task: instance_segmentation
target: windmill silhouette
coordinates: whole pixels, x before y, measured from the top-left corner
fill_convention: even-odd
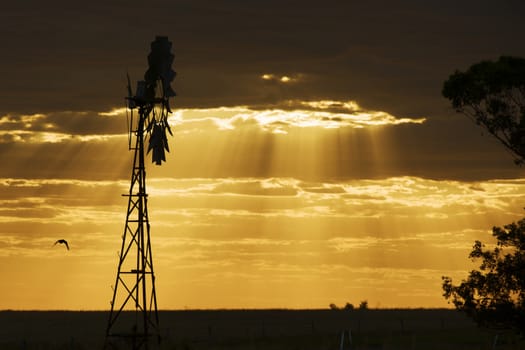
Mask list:
[[[104,348],[117,348],[119,342],[130,341],[132,349],[145,349],[160,344],[160,336],[150,231],[147,203],[144,138],[149,137],[148,153],[152,151],[152,162],[160,166],[165,159],[165,151],[169,151],[166,132],[171,133],[168,123],[168,116],[171,111],[168,99],[176,95],[170,85],[175,76],[175,72],[171,68],[174,56],[171,52],[172,43],[166,37],[158,36],[151,44],[151,52],[148,57],[149,67],[144,76],[144,80],[138,81],[135,94],[131,90],[131,83],[128,75],[128,88],[127,105],[130,111],[128,146],[134,153],[129,194],[123,195],[128,197],[127,217],[119,256],[117,272],[106,333]],[[138,118],[134,119],[133,110],[138,110]],[[135,145],[131,147],[131,141],[134,137]]]

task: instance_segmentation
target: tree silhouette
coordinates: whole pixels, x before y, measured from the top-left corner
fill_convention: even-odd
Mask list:
[[[347,302],[344,307],[344,310],[350,311],[354,310],[355,306],[354,308],[354,305],[348,302]]]
[[[330,305],[329,303],[329,308],[332,310],[339,310],[339,308],[336,304],[332,303]]]
[[[467,279],[462,281],[458,286],[453,285],[451,277],[442,277],[443,283],[444,297],[453,303],[457,309],[465,312],[481,326],[503,328],[512,328],[525,332],[525,218],[515,223],[510,224],[503,227],[494,227],[492,235],[496,238],[498,244],[492,249],[488,249],[480,241],[476,241],[469,256],[474,261],[482,261],[478,270],[472,270]]]
[[[443,86],[442,92],[443,96],[451,101],[452,105],[457,111],[466,115],[500,141],[514,156],[516,164],[523,164],[525,160],[525,59],[515,57],[501,56],[498,61],[483,61],[473,65],[465,72],[457,71],[449,77]]]
[[[476,241],[469,256],[473,261],[481,261],[479,268],[470,272],[467,279],[462,281],[459,285],[453,285],[451,277],[443,277],[443,285],[444,297],[453,303],[457,309],[465,312],[482,326],[514,328],[525,332],[525,219],[502,227],[494,227],[492,235],[498,240],[494,249],[487,249],[483,243]],[[452,105],[457,111],[466,115],[500,141],[514,156],[516,164],[522,165],[525,161],[525,59],[501,55],[497,62],[485,61],[472,65],[466,72],[455,71],[443,85],[442,95],[451,101]]]
[[[366,300],[364,300],[360,302],[359,307],[360,310],[367,310],[368,308],[368,301]]]

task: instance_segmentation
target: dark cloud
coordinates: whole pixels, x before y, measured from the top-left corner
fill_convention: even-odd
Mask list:
[[[381,108],[393,112],[420,112],[411,105],[416,101],[438,102],[440,82],[456,68],[460,68],[475,61],[505,54],[524,54],[524,49],[513,39],[525,26],[519,15],[525,6],[519,2],[431,1],[422,3],[415,1],[359,3],[355,2],[330,2],[321,4],[312,1],[294,2],[251,2],[223,1],[220,5],[207,1],[159,1],[152,5],[135,2],[109,2],[95,1],[78,6],[62,1],[44,5],[35,1],[9,4],[3,11],[1,25],[3,52],[0,62],[6,69],[3,78],[6,93],[1,96],[0,104],[5,111],[80,110],[105,109],[120,104],[125,90],[125,73],[128,69],[134,79],[141,78],[146,69],[146,60],[150,43],[156,34],[168,35],[174,44],[175,68],[179,73],[175,85],[180,94],[177,102],[183,106],[209,106],[238,104],[242,101],[256,102],[269,97],[261,92],[263,85],[256,77],[267,72],[283,75],[306,73],[311,79],[304,87],[297,84],[281,91],[284,97],[329,97],[333,99],[353,98],[374,109]],[[273,93],[273,99],[280,99],[279,93]]]
[[[524,3],[519,1],[384,1],[364,2],[264,1],[224,1],[219,4],[212,1],[158,1],[154,3],[114,1],[110,2],[92,1],[80,5],[65,1],[40,2],[32,0],[5,4],[0,17],[1,68],[3,89],[0,98],[0,115],[47,114],[46,118],[35,122],[30,130],[43,130],[48,122],[58,131],[75,135],[121,133],[125,125],[116,119],[99,117],[95,113],[124,105],[127,70],[134,81],[141,79],[146,69],[149,45],[156,35],[167,35],[172,42],[175,55],[174,68],[178,73],[173,85],[178,94],[174,107],[209,107],[226,105],[277,106],[288,100],[355,100],[365,109],[385,111],[397,117],[427,117],[430,123],[426,127],[406,126],[390,129],[385,134],[398,149],[396,159],[383,159],[382,166],[372,162],[366,136],[341,132],[338,137],[342,145],[339,150],[331,150],[319,166],[318,177],[391,176],[405,174],[443,178],[457,177],[470,179],[521,175],[501,149],[470,124],[459,121],[440,94],[442,82],[456,69],[464,69],[474,62],[506,55],[525,55],[525,47],[515,38],[525,32]],[[16,137],[3,134],[0,151],[3,161],[14,165],[0,172],[5,176],[72,176],[85,178],[96,169],[95,178],[113,176],[115,160],[124,157],[112,146],[71,143],[39,147],[15,145]],[[252,147],[265,151],[261,156],[233,145],[228,150],[223,169],[203,169],[180,153],[169,176],[264,176],[272,174],[270,158],[274,137],[269,135]],[[301,78],[293,84],[269,83],[260,78],[264,73]],[[281,169],[281,175],[305,177],[300,171]],[[299,153],[297,163],[310,166]],[[63,111],[96,111],[83,115]],[[5,128],[20,128],[22,124],[11,124]],[[207,144],[193,146],[208,150]],[[356,146],[360,149],[349,155]]]
[[[126,132],[126,126],[124,118],[111,116],[104,116],[94,112],[89,112],[77,113],[69,111],[70,112],[62,112],[52,113],[47,116],[41,122],[42,125],[48,123],[54,126],[53,130],[58,132],[75,135],[93,135],[102,134],[106,135],[117,134],[122,134]]]
[[[43,114],[27,115],[15,114],[5,115],[0,121],[0,130],[5,131],[10,131],[14,134],[17,132],[50,132],[71,135],[107,135],[122,134],[126,132],[126,122],[122,116],[107,116],[91,111],[62,111]],[[14,138],[8,134],[3,134],[4,142],[10,142]],[[19,136],[26,139],[31,137],[30,133]]]
[[[0,167],[0,177],[7,178],[23,178],[27,179],[38,178],[44,178],[104,180],[109,180],[119,178],[129,178],[132,159],[126,142],[79,142],[75,139],[58,143],[12,143],[0,144],[0,153],[3,163],[9,165]]]

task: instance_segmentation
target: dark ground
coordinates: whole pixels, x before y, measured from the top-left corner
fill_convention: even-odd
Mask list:
[[[429,309],[403,310],[336,310],[273,310],[163,311],[159,312],[162,337],[161,349],[197,350],[202,349],[293,349],[339,350],[342,330],[351,331],[352,344],[345,343],[344,349],[525,349],[525,344],[513,333],[479,329],[468,318],[454,310]],[[108,312],[39,311],[1,311],[0,316],[0,349],[48,350],[55,349],[101,349],[103,344]]]

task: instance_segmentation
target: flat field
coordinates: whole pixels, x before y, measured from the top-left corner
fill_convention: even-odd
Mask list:
[[[525,349],[525,343],[515,333],[480,329],[465,316],[453,310],[431,309],[399,310],[370,309],[364,310],[208,310],[159,311],[162,340],[160,349],[198,350],[202,349],[293,350],[341,350],[341,333],[345,332],[344,349]],[[51,350],[102,349],[108,312],[40,311],[0,311],[0,349]],[[123,349],[132,348],[124,345]],[[350,332],[351,342],[347,336]]]

